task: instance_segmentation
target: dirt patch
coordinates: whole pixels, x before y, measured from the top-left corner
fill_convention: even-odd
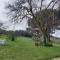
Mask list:
[[[60,60],[60,58],[54,58],[51,60]]]

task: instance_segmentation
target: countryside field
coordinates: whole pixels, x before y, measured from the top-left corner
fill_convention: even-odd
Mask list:
[[[31,38],[23,37],[18,37],[14,40],[16,41],[13,41],[7,40],[8,45],[4,46],[0,46],[0,60],[51,60],[51,59],[56,57],[60,57],[60,46],[49,47],[37,46],[39,47],[35,46],[34,47],[34,43]]]

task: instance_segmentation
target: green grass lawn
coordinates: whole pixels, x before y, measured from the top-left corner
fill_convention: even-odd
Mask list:
[[[34,44],[31,38],[21,37],[20,38],[16,38],[16,40],[14,42],[10,41],[8,41],[8,45],[6,46],[0,46],[0,60],[51,60],[51,58],[55,57],[59,57],[60,55],[60,46],[48,47],[44,47],[42,46],[38,47],[34,46]]]

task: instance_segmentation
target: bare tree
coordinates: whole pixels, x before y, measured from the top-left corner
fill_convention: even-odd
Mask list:
[[[51,38],[49,37],[52,29],[53,29],[53,24],[55,19],[53,9],[55,5],[55,3],[56,5],[59,0],[51,0],[51,2],[46,6],[48,7],[43,8],[43,2],[45,2],[45,0],[17,0],[16,2],[15,0],[13,4],[8,4],[6,8],[10,9],[9,10],[9,14],[12,19],[13,22],[21,22],[21,21],[25,19],[23,18],[28,18],[28,20],[32,20],[32,24],[34,25],[31,26],[31,23],[30,26],[32,27],[35,28],[33,27],[38,27],[39,29],[42,33],[44,40],[44,45],[48,44],[47,43],[47,41],[51,41],[49,39]],[[49,11],[49,8],[52,2],[53,3],[52,8],[51,7]]]

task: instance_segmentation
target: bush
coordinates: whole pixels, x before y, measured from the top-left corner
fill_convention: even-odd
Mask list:
[[[15,41],[15,38],[13,36],[11,40],[14,41]]]
[[[54,46],[50,43],[46,44],[43,46],[52,47]]]

